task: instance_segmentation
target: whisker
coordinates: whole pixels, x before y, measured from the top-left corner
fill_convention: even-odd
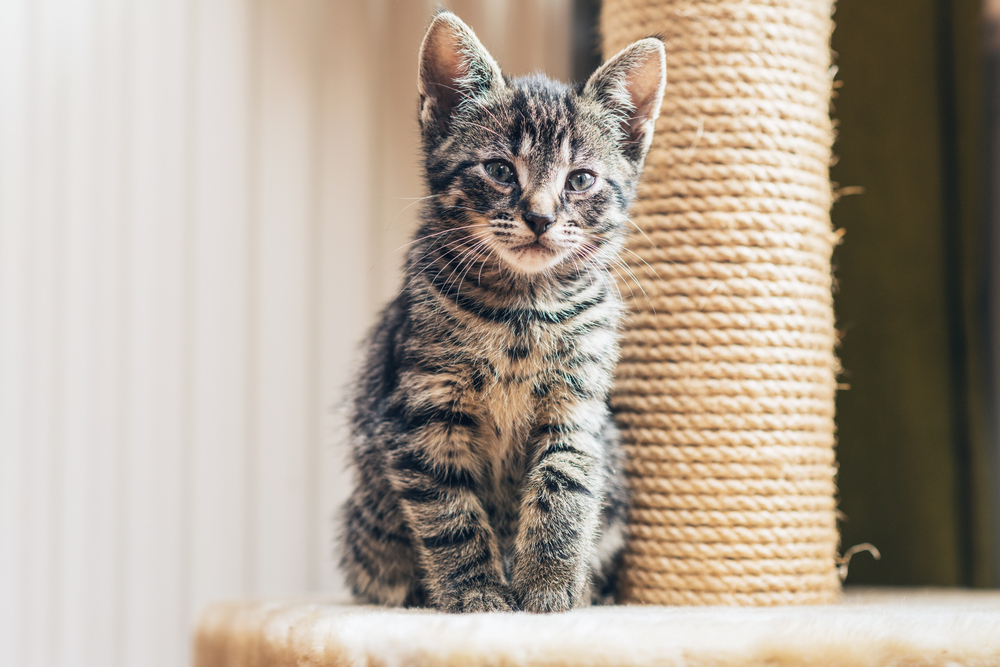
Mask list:
[[[632,279],[642,292],[647,301],[647,303],[650,307],[655,317],[656,314],[655,307],[642,286],[642,284],[628,266],[619,258],[615,258],[614,264],[622,268]]]
[[[414,199],[411,203],[407,205],[396,214],[387,224],[382,234],[387,234],[398,217],[412,206],[422,201],[442,196],[447,193],[439,193],[417,198],[396,198],[405,200]]]
[[[628,248],[621,248],[625,251],[628,252],[645,265],[647,271],[651,276],[658,279],[662,279],[654,268],[643,258],[632,250]]]
[[[469,237],[459,242],[449,245],[447,249],[455,251],[463,250],[471,244],[476,242],[476,237]],[[446,268],[451,268],[453,262],[445,260],[443,265],[439,270],[432,280],[432,282],[435,282],[444,270]]]
[[[422,241],[446,234],[473,228],[481,225],[483,223],[475,223],[475,224],[452,228],[419,237],[407,243],[400,246],[394,250],[388,253],[374,264],[372,266],[367,273],[369,273],[380,263],[392,255],[399,251]]]
[[[481,215],[485,215],[490,211],[486,210],[482,210],[464,206],[456,205],[447,205],[440,208],[445,209],[457,209],[469,211]]]
[[[641,227],[637,226],[639,225],[633,221],[631,217],[626,216],[626,218],[642,235],[646,240],[650,247],[655,247],[651,240]]]
[[[467,251],[470,255],[475,255],[468,263],[468,265],[458,282],[458,289],[456,293],[456,299],[460,294],[461,286],[465,283],[467,275],[475,264],[477,260],[481,259],[483,255],[479,251],[479,249],[484,247],[485,239],[480,239],[479,242]]]
[[[429,262],[418,270],[403,286],[396,295],[396,298],[406,290],[420,277],[430,268],[433,267],[433,262]],[[438,248],[451,249],[456,247],[460,248],[475,238],[466,237],[449,242]],[[420,261],[427,257],[435,248],[431,248],[416,261]],[[432,280],[436,280],[445,267],[442,267]]]
[[[487,249],[490,253],[495,254],[499,257],[497,250],[498,243],[495,238],[487,238]],[[477,279],[477,283],[481,285],[482,281],[482,273],[483,269],[486,265],[486,262],[482,262],[480,266],[479,273]]]
[[[452,272],[448,279],[445,283],[443,289],[448,290],[452,285],[457,284],[456,277],[458,273],[466,262],[474,259],[473,254],[475,250],[482,242],[481,238],[477,237],[470,237],[473,243],[465,245],[458,259],[457,264],[452,264]]]
[[[613,281],[616,285],[616,289],[618,289],[619,296],[624,303],[626,301],[620,291],[620,284],[625,284],[630,292],[630,298],[634,301],[635,297],[634,292],[628,282],[621,274],[621,273],[615,265],[608,265],[608,269],[615,271],[619,278],[619,281]]]
[[[626,301],[620,291],[618,283],[613,277],[610,277],[610,271],[603,269],[608,274],[608,278],[609,282],[618,294],[619,300],[623,305]]]
[[[451,270],[451,274],[442,287],[443,291],[450,290],[452,286],[456,285],[457,275],[463,266],[468,261],[474,261],[476,257],[472,254],[482,241],[479,237],[471,236],[468,241],[460,246],[462,249],[459,255],[457,263],[451,262],[447,263]]]

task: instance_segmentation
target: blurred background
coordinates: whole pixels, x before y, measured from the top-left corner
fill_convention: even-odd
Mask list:
[[[341,403],[361,338],[380,306],[398,290],[399,264],[423,194],[418,172],[415,72],[419,40],[437,2],[405,0],[0,0],[0,667],[185,665],[193,618],[210,599],[316,592],[344,596],[333,556],[335,511],[347,493]],[[996,379],[1000,365],[1000,131],[1000,0],[839,0],[833,41],[839,86],[832,108],[840,126],[832,177],[840,195],[832,220],[846,235],[835,256],[844,389],[837,398],[843,547],[870,541],[883,553],[879,563],[862,554],[852,561],[848,584],[997,586],[1000,581],[1000,440]],[[583,80],[598,63],[597,0],[467,0],[445,3],[471,24],[508,73],[540,69],[557,78]]]

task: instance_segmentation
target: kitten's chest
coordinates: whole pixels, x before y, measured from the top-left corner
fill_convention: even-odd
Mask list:
[[[479,443],[484,467],[482,471],[482,498],[502,552],[509,553],[517,529],[520,498],[533,454],[530,435],[536,423],[541,397],[540,387],[545,385],[547,375],[558,371],[559,362],[557,332],[540,328],[519,334],[494,337],[492,345],[484,346],[478,359],[481,374],[488,365],[489,382],[483,383],[477,396],[484,420],[482,437]]]
[[[483,338],[488,344],[481,345],[477,355],[472,357],[478,375],[486,380],[479,383],[479,399],[482,408],[501,440],[506,441],[526,437],[534,420],[537,404],[540,397],[539,387],[544,383],[546,377],[559,370],[560,360],[559,350],[567,344],[558,331],[550,327],[536,325],[520,331],[504,331],[495,335],[490,339]]]
[[[541,379],[552,365],[551,350],[551,334],[540,327],[526,327],[520,331],[497,326],[470,328],[461,332],[463,368],[458,372],[465,376],[465,400],[468,411],[476,415],[479,426],[473,447],[475,456],[484,467],[483,473],[484,481],[516,476],[517,468],[526,454],[525,445],[534,424],[539,397],[536,389]]]

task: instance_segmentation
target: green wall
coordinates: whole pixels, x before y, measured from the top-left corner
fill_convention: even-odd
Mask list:
[[[837,397],[843,547],[870,541],[882,551],[880,563],[863,554],[852,561],[848,583],[916,585],[996,584],[990,565],[984,450],[986,441],[983,336],[985,324],[983,271],[986,242],[981,215],[983,160],[979,3],[966,0],[839,0],[833,44],[841,84],[832,110],[840,125],[832,178],[841,187],[862,186],[864,194],[844,196],[833,208],[833,223],[847,232],[834,257],[844,383],[851,386]]]

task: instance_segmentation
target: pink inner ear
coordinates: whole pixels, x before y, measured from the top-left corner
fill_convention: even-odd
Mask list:
[[[652,56],[639,68],[635,71],[626,86],[637,110],[653,106],[657,102],[656,98],[659,88],[661,77],[656,56]]]
[[[456,81],[464,75],[462,59],[459,49],[457,35],[445,24],[439,26],[429,38],[425,49],[424,60],[424,70],[421,84],[425,88],[422,92],[437,99],[450,98],[455,94],[453,90],[456,86]]]
[[[433,113],[436,121],[442,130],[446,130],[455,107],[460,103],[462,95],[458,83],[467,73],[461,46],[462,39],[456,28],[447,21],[438,19],[432,26],[425,40],[421,56],[421,67],[419,85],[421,94],[433,100]]]
[[[642,131],[644,122],[652,116],[658,115],[658,107],[661,102],[659,98],[662,75],[658,53],[654,52],[648,55],[630,72],[625,87],[635,108],[627,122],[628,128],[629,141],[637,140]]]

